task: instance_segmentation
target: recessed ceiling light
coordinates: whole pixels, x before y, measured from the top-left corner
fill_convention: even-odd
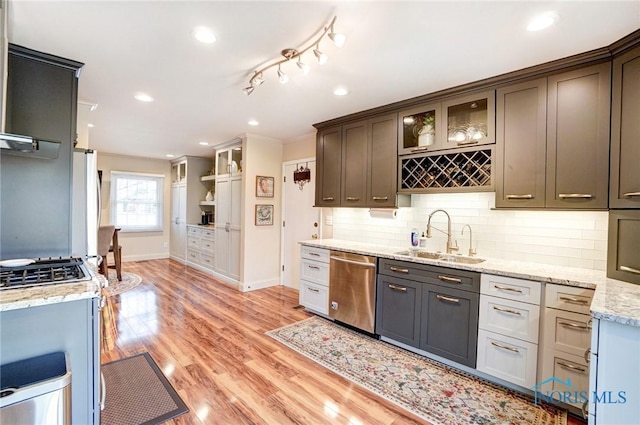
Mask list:
[[[259,124],[260,123],[256,120],[252,120],[254,119],[248,121],[248,125],[253,126],[258,126]]]
[[[211,29],[207,27],[203,26],[198,26],[193,30],[193,34],[195,38],[199,41],[203,43],[210,44],[215,42],[216,38]]]
[[[91,128],[95,127],[95,125],[91,123],[89,123],[86,125],[90,128]]]
[[[154,100],[151,96],[145,93],[138,93],[134,96],[136,100],[143,102],[153,102]]]
[[[527,30],[531,32],[539,31],[545,29],[549,27],[556,22],[559,18],[558,14],[553,11],[548,11],[536,16],[530,20],[528,25]]]
[[[349,93],[347,89],[342,87],[339,87],[334,90],[333,94],[337,96],[344,96],[348,94]]]
[[[208,146],[209,144],[208,142],[204,141],[200,141],[199,144],[203,146]]]
[[[172,158],[175,156],[172,154],[166,154],[165,156],[168,158]]]

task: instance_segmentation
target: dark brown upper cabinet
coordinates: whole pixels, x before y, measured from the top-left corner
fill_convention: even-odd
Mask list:
[[[434,103],[420,106],[405,110],[399,112],[398,133],[398,154],[401,155],[444,149],[440,123],[441,119],[441,103]]]
[[[607,276],[613,278],[640,285],[640,248],[640,210],[618,210],[609,212],[608,246],[607,253]]]
[[[608,209],[610,109],[611,81],[611,63],[605,63],[551,76],[548,79],[547,138],[546,207],[574,209]]]
[[[448,149],[472,146],[495,143],[495,90],[488,90],[481,92],[452,98],[442,102],[442,112],[444,116],[441,122],[440,135],[444,138],[443,149]]]
[[[606,63],[499,88],[497,94],[496,208],[504,208],[608,209],[608,175],[610,84],[610,64]]]
[[[393,113],[320,130],[317,137],[317,167],[316,206],[325,207],[397,207],[410,205],[410,196],[397,194],[397,114]]]
[[[540,208],[545,206],[546,142],[547,79],[544,78],[497,89],[497,111],[495,179],[496,185],[496,207]]]
[[[317,163],[316,174],[316,195],[315,206],[320,207],[333,207],[340,206],[341,194],[342,143],[342,126],[329,127],[318,132],[316,147],[316,159]]]
[[[613,64],[613,73],[611,159],[610,208],[640,208],[640,169],[639,165],[640,155],[640,46],[614,59]]]

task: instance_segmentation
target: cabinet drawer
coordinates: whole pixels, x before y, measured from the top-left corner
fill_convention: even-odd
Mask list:
[[[544,332],[544,344],[545,350],[552,349],[580,356],[584,356],[586,350],[590,348],[591,344],[591,317],[587,315],[547,308],[545,309]]]
[[[215,239],[215,230],[213,229],[198,229],[201,230],[201,237],[204,238],[211,239]]]
[[[201,235],[201,230],[203,230],[197,227],[189,226],[187,227],[188,231],[188,235],[197,235],[197,236]]]
[[[546,393],[553,391],[556,396],[568,391],[571,393],[571,399],[561,400],[581,409],[586,400],[581,397],[580,392],[589,393],[589,365],[581,356],[577,356],[552,350],[544,350],[543,357],[543,369],[541,381],[547,380],[552,377],[557,379],[552,379],[537,390]],[[562,384],[570,380],[571,387]]]
[[[404,261],[385,259],[380,259],[378,273],[390,276],[395,276],[400,278],[414,280],[427,283],[431,283],[452,288],[475,292],[479,292],[480,286],[480,273],[472,272],[450,268],[422,264]]]
[[[187,239],[187,247],[190,248],[198,249],[200,246],[200,238],[198,237],[194,237],[190,235],[189,235]]]
[[[329,263],[330,251],[326,249],[317,248],[306,246],[302,246],[301,253],[301,257],[305,259],[309,259],[325,263]]]
[[[205,239],[201,239],[199,244],[199,248],[204,251],[213,253],[215,250],[215,240]]]
[[[200,253],[191,249],[188,249],[187,252],[187,261],[194,263],[199,263],[200,261]]]
[[[215,256],[212,255],[200,254],[200,264],[205,267],[212,269],[214,269],[215,265]]]
[[[590,306],[594,291],[591,289],[552,284],[546,284],[545,301],[546,307],[554,308],[564,310],[585,314],[590,314]]]
[[[377,281],[376,333],[402,343],[419,348],[420,330],[420,312],[422,283],[411,281],[390,276],[379,275]]]
[[[485,295],[480,295],[479,320],[479,328],[526,341],[536,344],[538,343],[539,319],[539,306],[529,304]]]
[[[313,282],[320,285],[328,286],[329,282],[329,265],[327,264],[312,260],[306,259],[302,259],[301,264],[301,268],[300,275],[302,279]]]
[[[518,385],[529,388],[535,385],[537,365],[538,345],[490,332],[480,329],[478,335],[477,370]]]
[[[302,280],[300,286],[299,300],[300,304],[313,311],[327,315],[329,312],[328,306],[329,300],[328,291],[328,287],[315,284],[315,283],[304,280]]]
[[[528,303],[538,305],[540,304],[541,290],[541,283],[539,282],[514,278],[487,274],[481,274],[481,293],[494,296]]]

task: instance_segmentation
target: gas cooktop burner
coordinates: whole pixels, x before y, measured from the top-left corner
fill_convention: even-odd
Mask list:
[[[90,280],[91,276],[85,263],[82,258],[76,257],[70,257],[68,258],[58,258],[38,259],[34,263],[26,265],[14,267],[0,267],[0,290],[7,289],[55,284],[68,283],[77,281]]]

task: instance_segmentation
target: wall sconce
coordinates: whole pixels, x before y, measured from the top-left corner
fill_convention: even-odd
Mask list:
[[[328,60],[328,56],[320,50],[320,44],[323,38],[327,36],[332,40],[337,47],[342,47],[346,40],[345,35],[334,31],[334,25],[337,17],[335,15],[332,20],[323,28],[322,32],[305,47],[299,50],[291,48],[283,49],[280,53],[284,58],[256,70],[249,80],[249,85],[242,90],[246,95],[250,95],[259,86],[264,83],[263,73],[272,68],[277,67],[277,75],[279,80],[283,85],[290,79],[282,69],[281,65],[293,59],[297,58],[297,66],[306,76],[310,70],[310,66],[300,60],[303,54],[312,49],[315,56],[319,64],[324,64]]]

